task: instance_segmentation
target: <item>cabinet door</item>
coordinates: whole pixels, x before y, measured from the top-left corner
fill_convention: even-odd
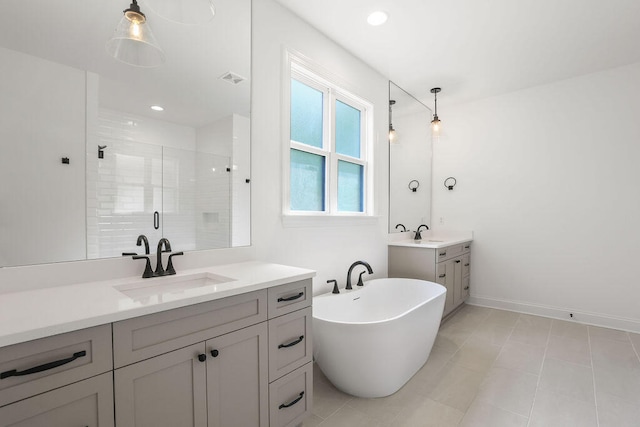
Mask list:
[[[0,427],[65,427],[76,426],[99,427],[114,427],[113,410],[113,386],[111,372],[104,374],[44,393],[0,408]]]
[[[183,426],[206,427],[206,365],[204,361],[204,344],[200,343],[118,369],[114,371],[116,424],[119,426],[134,427],[172,427]]]
[[[208,423],[209,427],[268,427],[268,367],[267,324],[264,322],[253,326],[206,341],[207,357],[207,383]]]
[[[455,276],[454,271],[455,269],[453,260],[448,260],[450,261],[441,262],[436,265],[436,282],[446,287],[446,296],[445,305],[443,313],[443,317],[447,315],[454,307],[454,280]]]

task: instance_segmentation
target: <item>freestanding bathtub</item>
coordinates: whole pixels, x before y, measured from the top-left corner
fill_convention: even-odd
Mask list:
[[[367,281],[363,287],[337,294],[325,294],[313,299],[314,356],[321,370],[337,388],[351,395],[370,398],[388,396],[400,389],[426,362],[434,342],[443,312],[446,290],[443,286],[432,282],[413,279],[390,278]]]

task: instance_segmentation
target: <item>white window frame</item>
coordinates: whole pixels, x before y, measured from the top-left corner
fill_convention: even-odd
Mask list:
[[[360,222],[374,218],[373,159],[373,104],[348,90],[348,86],[322,68],[303,57],[286,50],[284,55],[282,132],[283,136],[283,216],[285,223],[297,226],[301,219],[303,225],[309,222],[303,218],[344,219],[348,224],[352,219]],[[325,211],[296,211],[290,209],[290,148],[325,157]],[[323,104],[323,147],[319,148],[291,140],[290,129],[290,91],[292,78],[322,92],[326,100]],[[361,111],[361,132],[360,159],[335,152],[335,107],[337,100]],[[363,212],[338,211],[338,160],[363,166]],[[325,223],[321,220],[320,226]]]

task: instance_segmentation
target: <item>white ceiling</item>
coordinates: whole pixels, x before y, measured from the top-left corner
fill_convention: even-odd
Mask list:
[[[439,86],[443,89],[438,98],[438,105],[470,101],[640,61],[640,0],[356,0],[276,0],[429,106],[433,103],[432,87]],[[377,28],[366,24],[367,15],[374,10],[384,10],[390,15],[387,23]]]
[[[250,108],[250,84],[249,79],[235,86],[218,78],[229,71],[250,79],[250,2],[246,0],[216,0],[216,14],[211,21],[198,25],[179,24],[160,17],[149,8],[145,0],[140,0],[140,5],[166,57],[166,63],[156,68],[138,68],[120,62],[106,54],[105,43],[111,37],[124,9],[128,7],[132,0],[1,0],[0,5],[0,46],[80,69],[87,70],[100,75],[100,106],[121,111],[186,125],[198,127],[235,112],[248,117]],[[153,103],[165,107],[165,111],[159,114],[148,109]]]

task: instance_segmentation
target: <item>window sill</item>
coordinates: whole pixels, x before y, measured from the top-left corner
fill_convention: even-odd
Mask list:
[[[300,215],[282,214],[282,223],[284,228],[305,227],[329,227],[352,226],[368,226],[378,224],[379,216],[333,215]]]

